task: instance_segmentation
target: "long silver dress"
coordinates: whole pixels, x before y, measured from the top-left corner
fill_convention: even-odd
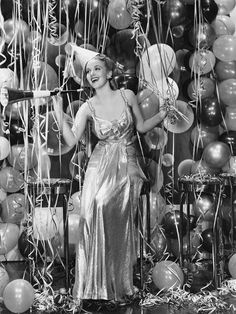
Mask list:
[[[88,105],[91,111],[94,131],[99,140],[90,158],[85,176],[81,201],[81,214],[79,232],[79,241],[76,249],[75,282],[73,289],[73,297],[77,300],[85,299],[110,300],[119,300],[134,293],[133,286],[133,266],[136,260],[136,231],[134,218],[143,181],[145,177],[137,161],[136,151],[132,141],[134,134],[134,124],[131,112],[123,91],[120,92],[125,104],[124,110],[118,120],[110,121],[99,118],[96,114],[92,103],[88,100]]]

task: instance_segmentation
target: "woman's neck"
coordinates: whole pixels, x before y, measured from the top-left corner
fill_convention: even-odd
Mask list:
[[[99,89],[97,89],[95,94],[96,98],[100,99],[98,100],[104,100],[102,99],[108,98],[112,96],[114,92],[111,88],[109,84],[107,85],[106,85]]]

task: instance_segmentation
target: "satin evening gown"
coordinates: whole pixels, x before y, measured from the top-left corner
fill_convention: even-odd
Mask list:
[[[84,181],[81,199],[81,214],[79,230],[79,241],[76,248],[75,279],[73,290],[73,296],[75,300],[89,299],[106,300],[119,300],[134,293],[133,286],[133,266],[136,260],[136,231],[134,218],[143,181],[145,177],[137,162],[136,151],[132,141],[134,134],[134,124],[131,112],[125,96],[121,90],[121,95],[125,103],[124,110],[118,120],[110,121],[99,118],[96,114],[92,103],[88,100],[88,105],[91,111],[94,131],[99,140],[93,151],[89,161]]]

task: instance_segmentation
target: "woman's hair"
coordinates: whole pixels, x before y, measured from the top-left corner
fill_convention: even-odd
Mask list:
[[[103,54],[97,54],[96,56],[91,59],[96,59],[102,61],[105,65],[107,69],[107,70],[112,72],[111,78],[109,80],[110,82],[113,77],[114,73],[114,72],[116,68],[116,65],[114,61],[110,58]],[[87,64],[90,60],[85,64],[85,66],[83,72],[83,82],[85,86],[87,86],[89,85],[86,77],[86,72]]]

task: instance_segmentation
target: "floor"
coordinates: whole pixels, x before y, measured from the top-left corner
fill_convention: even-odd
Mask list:
[[[90,302],[86,302],[81,311],[74,311],[69,307],[68,296],[62,293],[65,285],[64,271],[60,265],[54,267],[52,273],[53,278],[51,286],[55,292],[57,309],[53,311],[42,309],[30,309],[23,313],[35,313],[39,314],[44,313],[71,313],[118,314],[151,314],[155,313],[164,314],[174,314],[178,313],[182,314],[207,313],[236,313],[236,293],[234,297],[231,293],[227,294],[219,299],[215,289],[209,286],[204,293],[200,290],[212,280],[212,273],[209,266],[212,263],[206,261],[203,265],[193,272],[191,278],[191,284],[189,290],[185,295],[182,290],[170,295],[166,294],[160,295],[160,298],[155,296],[158,291],[152,283],[146,285],[147,289],[143,295],[142,302],[139,297],[129,303],[116,305],[112,303]],[[3,265],[8,273],[10,280],[19,279],[29,279],[27,263],[23,262],[4,262]],[[12,313],[4,305],[4,301],[0,305],[0,314],[6,314]],[[140,284],[138,278],[136,278],[136,285]]]

